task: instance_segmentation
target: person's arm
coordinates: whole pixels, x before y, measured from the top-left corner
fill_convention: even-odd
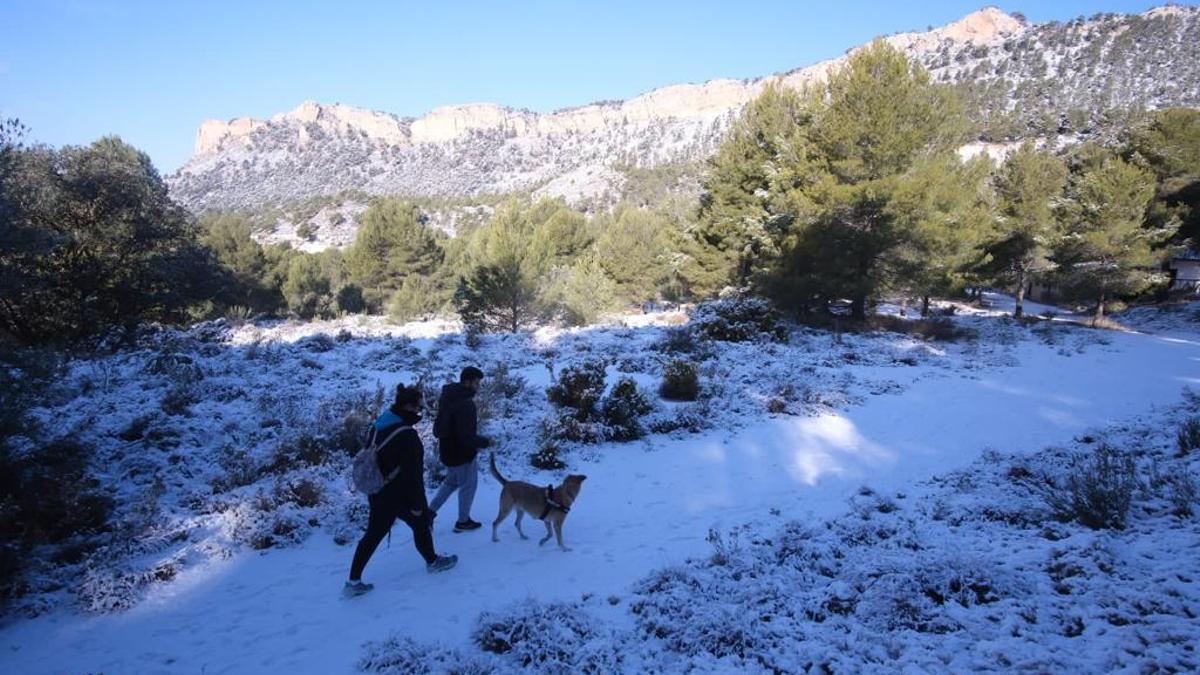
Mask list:
[[[474,401],[467,401],[456,413],[456,438],[460,447],[476,449],[486,448],[490,446],[490,440],[477,434],[477,408]]]

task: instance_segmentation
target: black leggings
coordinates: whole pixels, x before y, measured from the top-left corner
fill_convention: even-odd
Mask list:
[[[428,564],[436,559],[430,525],[413,515],[407,507],[396,508],[371,498],[369,518],[366,531],[356,548],[350,573],[350,580],[359,580],[366,565],[380,543],[389,532],[396,519],[401,520],[411,528],[415,547]]]

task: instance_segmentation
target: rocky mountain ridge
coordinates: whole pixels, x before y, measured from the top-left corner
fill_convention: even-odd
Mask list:
[[[417,119],[345,106],[309,102],[267,120],[244,118],[204,122],[197,135],[194,157],[169,180],[174,195],[194,210],[226,210],[352,190],[368,193],[459,196],[551,187],[551,193],[571,198],[576,175],[592,200],[602,198],[606,188],[594,178],[613,174],[612,166],[646,166],[699,160],[711,153],[743,106],[773,81],[798,88],[823,78],[846,59],[846,55],[789,72],[751,80],[723,80],[667,86],[625,101],[603,102],[543,114],[485,103],[440,107]],[[1009,141],[1024,137],[1080,131],[1107,124],[1131,110],[1175,105],[1200,106],[1200,7],[1164,6],[1139,15],[1101,15],[1064,23],[1033,24],[991,6],[933,31],[892,34],[885,39],[925,66],[936,80],[953,84],[963,92],[984,141]]]

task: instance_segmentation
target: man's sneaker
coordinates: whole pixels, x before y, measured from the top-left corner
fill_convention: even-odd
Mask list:
[[[475,530],[480,528],[483,525],[479,522],[468,519],[465,521],[459,521],[455,523],[453,531],[457,533]]]
[[[348,598],[352,597],[356,597],[372,590],[374,585],[360,581],[347,581],[344,586],[343,591],[343,595]]]
[[[434,562],[427,563],[427,571],[433,573],[445,571],[454,567],[457,562],[457,555],[442,556],[438,555]]]

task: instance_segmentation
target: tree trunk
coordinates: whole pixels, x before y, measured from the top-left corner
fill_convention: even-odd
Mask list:
[[[851,318],[858,320],[865,320],[866,297],[863,295],[858,295],[853,298],[851,304]]]
[[[922,317],[926,317],[929,315],[930,307],[930,296],[924,295],[922,298],[922,306],[921,313]]]
[[[1098,301],[1094,312],[1093,325],[1095,325],[1101,321],[1104,317],[1105,299],[1103,295]]]
[[[1026,289],[1026,280],[1024,276],[1022,276],[1017,287],[1015,297],[1015,301],[1014,318],[1022,318],[1024,314],[1024,309],[1023,305]]]

